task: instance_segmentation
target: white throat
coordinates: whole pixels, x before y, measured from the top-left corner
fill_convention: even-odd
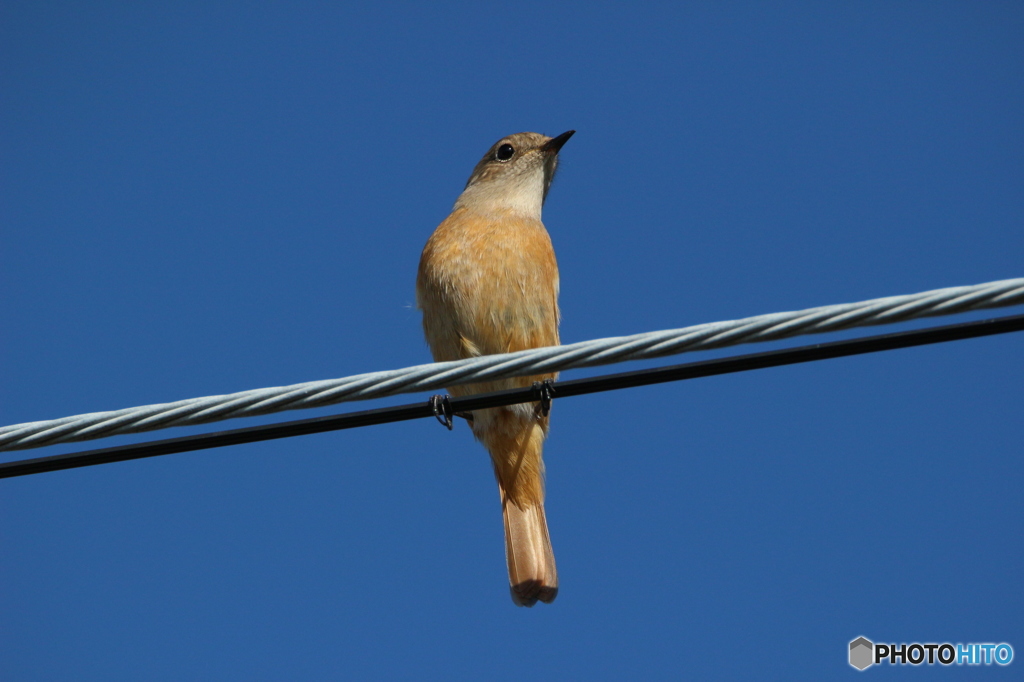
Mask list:
[[[540,221],[544,199],[544,171],[539,167],[536,171],[474,183],[466,188],[455,203],[455,209],[464,208],[481,213],[511,213]]]

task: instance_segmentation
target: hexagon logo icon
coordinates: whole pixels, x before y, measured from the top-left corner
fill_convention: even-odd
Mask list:
[[[863,637],[859,637],[849,643],[849,664],[857,669],[862,671],[873,664],[873,643]]]

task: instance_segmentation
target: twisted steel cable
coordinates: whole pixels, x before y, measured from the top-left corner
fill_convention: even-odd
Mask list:
[[[904,321],[1024,303],[1024,277],[979,284],[759,316],[742,319],[536,349],[449,362],[420,365],[407,368],[180,401],[0,427],[0,451],[25,449],[179,426],[185,426],[382,397],[396,394],[440,389],[452,385],[653,358],[689,352]]]

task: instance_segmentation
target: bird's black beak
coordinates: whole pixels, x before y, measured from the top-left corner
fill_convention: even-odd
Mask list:
[[[540,149],[544,152],[554,154],[558,153],[561,148],[576,131],[574,130],[569,130],[543,144]]]

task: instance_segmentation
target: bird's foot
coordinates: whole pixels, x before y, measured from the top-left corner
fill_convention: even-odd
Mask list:
[[[453,420],[454,412],[450,400],[450,396],[446,394],[435,394],[429,398],[428,403],[432,409],[436,419],[449,430],[453,430]]]
[[[553,397],[555,392],[552,381],[548,379],[541,382],[533,382],[533,388],[538,396],[540,411],[541,415],[545,417],[549,415]]]

